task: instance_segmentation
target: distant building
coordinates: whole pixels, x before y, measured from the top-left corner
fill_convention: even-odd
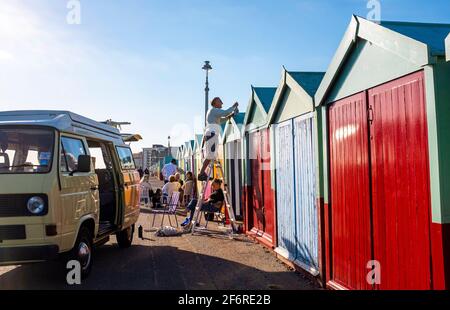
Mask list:
[[[168,156],[175,157],[177,147],[171,147],[169,148],[162,145],[156,144],[149,148],[143,148],[142,155],[142,165],[143,169],[147,168],[151,170],[155,170],[154,168],[160,165],[163,160]]]
[[[143,168],[143,152],[138,152],[140,153],[133,153],[133,156],[136,168]]]

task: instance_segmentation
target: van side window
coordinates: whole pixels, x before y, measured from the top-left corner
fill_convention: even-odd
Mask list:
[[[101,143],[93,141],[88,141],[88,146],[91,157],[94,167],[95,170],[103,169],[112,170],[113,168],[113,163],[108,150],[107,146],[103,143]]]
[[[122,170],[131,170],[135,169],[135,166],[133,157],[130,148],[126,147],[116,147],[117,151],[119,157]]]
[[[61,137],[61,172],[70,172],[74,171],[78,169],[78,155],[86,155],[86,151],[82,140],[78,139],[71,138],[65,137]]]

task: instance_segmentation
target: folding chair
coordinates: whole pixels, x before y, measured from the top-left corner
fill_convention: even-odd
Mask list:
[[[225,217],[223,214],[222,210],[224,206],[224,202],[221,207],[217,212],[201,211],[201,214],[202,212],[205,219],[205,228],[209,227],[208,226],[209,221],[207,216],[205,215],[213,213],[212,214],[214,215],[214,220],[216,220],[219,222],[225,223]],[[201,221],[201,215],[199,219],[199,225]]]
[[[162,219],[160,227],[162,227],[164,223],[164,220],[166,213],[169,219],[170,226],[172,226],[172,223],[170,217],[172,214],[175,218],[176,223],[178,228],[179,226],[176,213],[178,204],[179,204],[180,194],[179,192],[173,192],[171,198],[170,196],[169,202],[165,207],[163,210],[152,210],[153,216],[152,227],[154,227],[155,219],[157,214],[163,214]]]

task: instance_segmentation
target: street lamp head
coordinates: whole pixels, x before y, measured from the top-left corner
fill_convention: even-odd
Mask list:
[[[210,61],[205,61],[205,63],[203,67],[202,68],[202,69],[207,71],[212,70],[212,66],[210,65]]]

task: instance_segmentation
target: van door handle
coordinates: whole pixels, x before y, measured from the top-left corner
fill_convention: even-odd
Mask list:
[[[94,186],[90,188],[91,191],[95,191],[98,190],[98,186]]]

